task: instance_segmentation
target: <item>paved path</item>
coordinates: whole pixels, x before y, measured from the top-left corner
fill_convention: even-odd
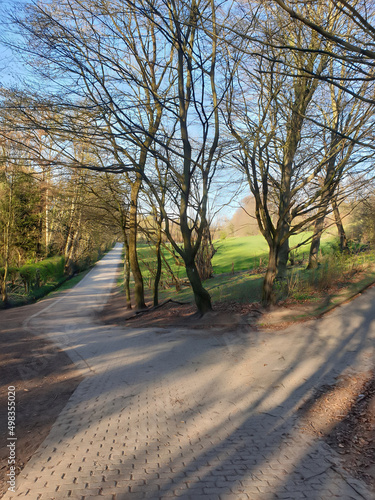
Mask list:
[[[30,319],[25,326],[39,333],[43,332],[62,347],[88,375],[75,392],[53,427],[50,434],[19,477],[16,494],[8,493],[4,498],[57,499],[93,499],[123,500],[180,498],[195,500],[203,499],[229,500],[310,499],[369,499],[373,497],[363,484],[346,476],[338,465],[337,458],[328,447],[299,431],[296,410],[314,387],[331,382],[348,366],[363,368],[374,361],[375,320],[374,316],[375,288],[321,320],[298,325],[284,332],[269,333],[257,332],[238,334],[176,330],[122,329],[95,322],[94,312],[103,305],[115,278],[116,267],[120,257],[120,247],[115,247],[75,289]]]

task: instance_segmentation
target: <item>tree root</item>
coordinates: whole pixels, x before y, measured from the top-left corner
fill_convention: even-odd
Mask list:
[[[130,316],[131,317],[126,318],[126,321],[133,319],[140,316],[140,315],[151,312],[164,306],[169,303],[172,303],[180,305],[188,305],[191,303],[187,302],[182,302],[171,299],[168,299],[162,303],[157,305],[150,308],[135,311],[134,315]]]

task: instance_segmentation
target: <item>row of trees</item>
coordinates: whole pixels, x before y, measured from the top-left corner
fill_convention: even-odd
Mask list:
[[[280,1],[148,0],[62,0],[30,3],[25,8],[8,14],[13,30],[6,42],[24,56],[37,74],[33,86],[3,89],[1,135],[8,142],[17,133],[17,141],[31,165],[98,171],[96,195],[107,202],[105,183],[111,176],[112,202],[118,203],[117,221],[122,228],[128,265],[134,277],[136,306],[145,307],[143,284],[137,253],[138,209],[142,186],[147,191],[155,223],[166,235],[175,252],[183,259],[199,311],[203,314],[211,309],[211,298],[203,286],[196,264],[202,241],[207,241],[209,191],[221,185],[223,199],[229,197],[226,186],[232,178],[245,180],[255,200],[258,225],[269,246],[269,261],[263,289],[263,303],[274,302],[274,281],[285,276],[290,236],[315,223],[315,230],[310,265],[314,267],[325,216],[342,198],[368,180],[372,165],[372,130],[373,110],[371,54],[365,51],[353,57],[353,40],[359,41],[371,35],[372,8],[360,3],[311,1],[305,6],[296,0],[291,7]],[[118,185],[127,185],[128,207],[126,214],[118,208],[125,205]],[[177,221],[182,243],[175,237],[174,226]]]
[[[8,298],[7,283],[10,277],[13,282],[21,267],[32,262],[37,262],[52,256],[61,255],[65,256],[65,271],[69,276],[93,263],[97,251],[105,251],[116,238],[116,226],[105,214],[90,191],[88,180],[90,173],[77,171],[54,172],[50,169],[34,169],[28,165],[20,151],[16,152],[14,143],[3,148],[2,167],[0,174],[0,245],[1,251],[0,270],[2,301],[7,304]]]

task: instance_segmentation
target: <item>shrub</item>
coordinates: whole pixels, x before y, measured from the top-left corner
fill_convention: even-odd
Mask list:
[[[9,278],[12,282],[17,278],[19,271],[20,270],[16,267],[8,267],[8,280]],[[0,269],[0,278],[3,278],[5,273],[5,269],[6,268],[2,267]]]
[[[291,297],[297,300],[306,300],[310,297],[314,296],[314,292],[323,292],[329,289],[333,284],[337,284],[346,280],[350,280],[355,273],[365,270],[374,259],[373,254],[361,252],[357,253],[343,254],[335,252],[335,244],[330,246],[329,253],[323,257],[318,268],[311,270],[293,270],[288,276],[286,281],[279,284],[276,289],[278,293],[279,298]]]
[[[26,291],[36,288],[38,288],[50,280],[58,281],[64,276],[64,258],[59,256],[46,259],[37,263],[29,264],[22,266],[19,271],[20,276],[24,284]]]

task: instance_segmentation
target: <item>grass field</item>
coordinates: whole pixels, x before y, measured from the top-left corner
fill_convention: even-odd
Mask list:
[[[268,246],[262,235],[254,236],[230,238],[213,242],[217,252],[213,258],[213,265],[214,277],[204,282],[204,286],[209,292],[214,302],[219,301],[256,302],[260,300],[264,273],[266,269],[268,258]],[[339,275],[352,265],[345,259],[334,259],[334,263],[330,263],[329,270],[311,271],[305,271],[308,259],[309,247],[309,242],[294,251],[296,264],[289,272],[289,279],[288,284],[296,300],[305,300],[311,296],[314,286],[324,286],[324,280],[334,279],[333,274]],[[183,287],[178,293],[173,286],[167,287],[168,278],[164,267],[164,283],[159,293],[161,301],[173,297],[180,301],[193,302],[193,295],[190,286]],[[140,248],[140,261],[145,280],[146,286],[152,283],[151,275],[156,263],[153,249],[143,244]],[[175,275],[181,279],[186,277],[185,270],[182,261],[177,266],[176,261],[168,251],[164,250],[164,254]],[[333,253],[334,238],[328,235],[322,238],[321,249],[321,254],[327,265],[327,257]],[[312,234],[306,232],[291,238],[290,243],[290,248],[305,241]],[[284,295],[286,290],[280,289],[280,296]],[[369,260],[374,260],[370,255]]]
[[[234,271],[249,270],[256,268],[268,261],[268,245],[262,235],[233,238],[228,238],[224,240],[219,240],[214,243],[217,252],[213,259],[214,274],[219,274],[231,272],[233,263]],[[306,232],[291,238],[290,243],[291,248],[301,243],[309,237],[312,233]],[[308,243],[294,251],[297,258],[303,256],[303,254],[308,255],[309,248]]]
[[[218,275],[231,272],[233,267],[234,271],[252,270],[266,264],[268,259],[268,246],[263,236],[257,235],[254,236],[227,238],[223,240],[216,240],[213,245],[217,251],[212,260],[214,275]],[[139,244],[139,259],[143,275],[146,280],[153,274],[150,272],[156,268],[156,260],[153,248],[145,244]],[[185,270],[182,259],[174,258],[168,250],[164,249],[163,252],[168,263],[177,277],[182,278],[186,277]],[[307,243],[294,251],[296,259],[303,259],[307,261],[309,249],[309,243]],[[299,235],[293,236],[290,240],[290,248],[306,240],[312,234],[308,232],[304,232]],[[322,241],[321,249],[323,254],[328,251],[332,237],[324,237]],[[179,259],[179,265],[176,264]]]

